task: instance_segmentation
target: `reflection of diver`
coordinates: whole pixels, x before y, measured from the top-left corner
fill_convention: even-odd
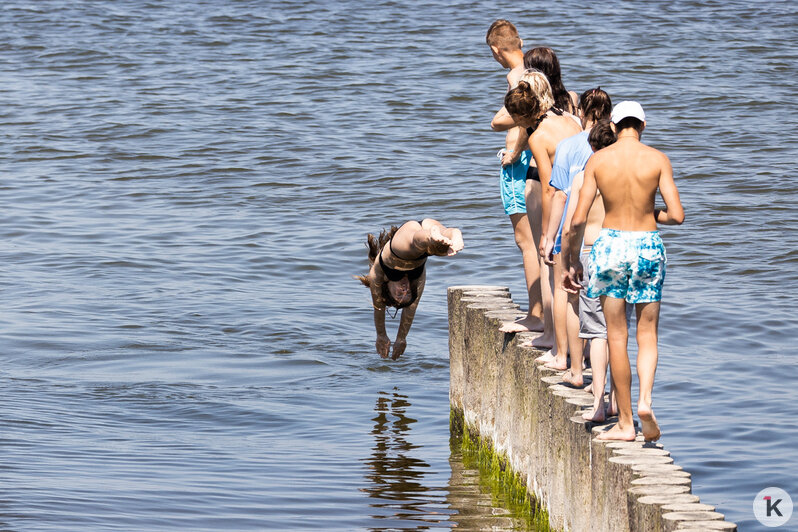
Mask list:
[[[362,490],[377,500],[370,505],[376,508],[391,508],[391,514],[375,515],[377,519],[393,518],[398,519],[420,519],[426,521],[425,516],[435,513],[423,508],[426,504],[442,502],[435,496],[431,497],[426,493],[433,490],[421,484],[420,480],[430,466],[422,460],[408,456],[407,453],[419,447],[405,440],[405,436],[410,430],[410,425],[417,421],[404,415],[410,404],[406,397],[395,392],[391,394],[380,392],[375,407],[377,414],[373,419],[375,423],[372,433],[375,439],[375,444],[370,458],[364,460],[370,470],[366,475],[371,484]]]

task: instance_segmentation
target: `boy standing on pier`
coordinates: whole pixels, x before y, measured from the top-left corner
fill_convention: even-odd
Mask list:
[[[510,163],[502,166],[500,172],[500,181],[501,195],[505,213],[509,216],[514,231],[515,241],[521,252],[529,301],[527,316],[511,325],[514,332],[529,330],[536,331],[543,331],[542,302],[540,288],[540,267],[531,226],[527,214],[526,196],[528,195],[527,176],[530,164],[534,164],[531,151],[527,149],[513,152],[521,130],[503,106],[494,116],[491,122],[491,128],[495,131],[507,131],[505,142],[505,149],[499,152],[500,157],[510,153]],[[524,65],[523,43],[514,25],[509,20],[499,19],[491,24],[486,35],[486,42],[490,48],[494,58],[502,67],[509,69],[507,76],[508,91],[516,86],[525,70]]]
[[[607,340],[607,329],[599,298],[586,296],[588,291],[584,288],[578,291],[578,337],[587,341],[592,373],[591,391],[594,397],[593,408],[582,415],[585,420],[597,423],[604,422],[607,416],[617,415],[614,387],[611,387],[609,407],[604,405],[604,393],[606,385],[608,361]],[[587,275],[586,282],[590,283],[590,252],[594,243],[599,236],[604,219],[604,205],[599,193],[587,215],[581,248],[580,259]],[[593,152],[597,152],[615,142],[616,136],[608,118],[598,121],[590,130],[588,140]],[[579,198],[585,171],[581,171],[574,177],[568,198],[568,205],[563,231],[567,232]],[[626,304],[627,324],[632,318],[633,305]],[[568,252],[567,243],[563,243],[563,253]]]
[[[580,288],[583,274],[579,253],[588,212],[596,196],[596,187],[601,194],[606,210],[601,232],[591,251],[592,266],[588,297],[600,297],[606,322],[611,372],[619,411],[619,421],[613,428],[599,435],[599,439],[633,441],[636,435],[631,407],[631,373],[627,350],[628,334],[625,310],[626,302],[635,304],[637,319],[637,369],[640,387],[638,409],[643,435],[648,442],[660,438],[660,430],[651,406],[653,383],[658,358],[657,333],[660,304],[666,266],[665,250],[656,224],[677,225],[684,221],[684,212],[674,180],[670,161],[663,153],[640,142],[640,136],[645,127],[645,115],[639,103],[625,100],[614,107],[610,118],[618,137],[615,143],[595,153],[586,165],[581,193],[567,238],[569,252],[564,258],[568,261],[565,287],[571,290]],[[655,209],[655,197],[658,189],[665,203],[666,209]]]

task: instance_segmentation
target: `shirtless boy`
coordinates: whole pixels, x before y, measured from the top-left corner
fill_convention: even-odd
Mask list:
[[[502,107],[495,115],[491,123],[491,128],[496,131],[507,131],[505,149],[498,153],[509,164],[503,164],[500,173],[501,196],[505,212],[510,218],[516,243],[522,253],[525,277],[529,301],[527,316],[514,323],[517,331],[529,330],[536,331],[543,331],[542,304],[540,292],[540,269],[527,212],[526,200],[527,192],[527,175],[532,157],[531,150],[515,149],[522,128],[516,126],[506,109]],[[502,67],[509,69],[507,76],[508,90],[515,87],[524,71],[524,55],[522,49],[522,42],[514,25],[507,20],[499,19],[492,23],[486,35],[486,41],[490,48],[494,58]]]
[[[663,153],[640,142],[640,136],[645,127],[645,113],[638,102],[624,101],[614,107],[611,118],[618,139],[615,143],[595,153],[587,163],[579,200],[566,238],[570,252],[564,257],[568,262],[568,273],[564,283],[569,290],[581,289],[583,270],[578,251],[583,237],[587,216],[598,189],[603,199],[605,214],[601,232],[591,251],[592,267],[588,295],[600,297],[606,321],[611,372],[619,411],[619,421],[613,428],[599,435],[598,439],[632,441],[636,436],[631,406],[631,372],[627,349],[628,336],[625,310],[626,302],[634,304],[637,317],[637,370],[640,388],[637,409],[646,441],[656,441],[660,436],[660,430],[652,409],[652,391],[658,356],[657,331],[661,298],[666,266],[665,250],[656,224],[677,225],[683,222],[684,214],[669,159]],[[658,190],[665,203],[666,209],[655,208],[655,197]]]
[[[587,351],[590,357],[592,372],[592,384],[585,390],[593,392],[594,400],[593,407],[582,415],[585,420],[599,423],[604,422],[609,415],[616,415],[614,386],[610,394],[610,406],[605,406],[604,399],[608,361],[607,344],[607,329],[599,297],[587,297],[587,289],[578,290],[578,338],[588,342]],[[587,275],[586,284],[590,283],[590,252],[595,241],[599,235],[604,218],[604,206],[599,194],[588,212],[581,249],[580,258]],[[616,137],[608,118],[603,118],[593,125],[589,132],[588,141],[593,153],[615,143]],[[567,231],[571,226],[573,214],[579,199],[585,173],[581,171],[575,175],[571,185],[563,230]],[[631,320],[633,305],[626,304],[627,323]],[[568,251],[565,243],[564,253]],[[570,297],[577,297],[571,292]],[[569,343],[571,333],[569,328]]]

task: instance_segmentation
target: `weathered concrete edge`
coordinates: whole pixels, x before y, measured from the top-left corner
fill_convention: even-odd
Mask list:
[[[470,427],[465,423],[462,410],[453,407],[450,412],[450,431],[452,438],[463,452],[476,452],[480,466],[490,471],[491,481],[498,483],[507,498],[511,501],[511,505],[522,508],[516,518],[526,520],[536,532],[556,532],[549,525],[550,520],[546,511],[528,490],[524,478],[510,467],[506,456],[499,454],[495,449],[491,441],[481,437],[477,428]]]
[[[450,367],[450,402],[453,410],[462,413],[464,427],[477,433],[480,439],[491,444],[498,455],[503,456],[512,470],[526,481],[527,489],[549,514],[551,528],[564,530],[649,531],[671,531],[712,521],[712,529],[735,531],[737,527],[691,494],[690,475],[676,465],[661,445],[642,442],[606,443],[595,439],[593,435],[607,426],[593,427],[578,415],[581,407],[590,403],[591,396],[582,390],[571,389],[558,383],[561,373],[543,368],[533,361],[541,352],[522,344],[529,340],[523,335],[502,334],[498,329],[502,321],[521,315],[506,287],[471,285],[450,287],[448,291]]]

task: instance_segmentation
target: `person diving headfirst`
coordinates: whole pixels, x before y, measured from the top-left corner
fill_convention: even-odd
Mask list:
[[[402,355],[406,347],[406,338],[413,321],[417,307],[424,289],[426,277],[426,261],[429,256],[452,256],[464,248],[462,235],[459,229],[446,227],[436,220],[427,218],[420,222],[412,220],[401,225],[382,230],[379,235],[369,234],[366,242],[370,267],[368,275],[355,277],[371,291],[376,333],[376,349],[380,357],[396,359]],[[385,329],[385,311],[390,306],[402,311],[396,338],[391,353],[391,343]]]

